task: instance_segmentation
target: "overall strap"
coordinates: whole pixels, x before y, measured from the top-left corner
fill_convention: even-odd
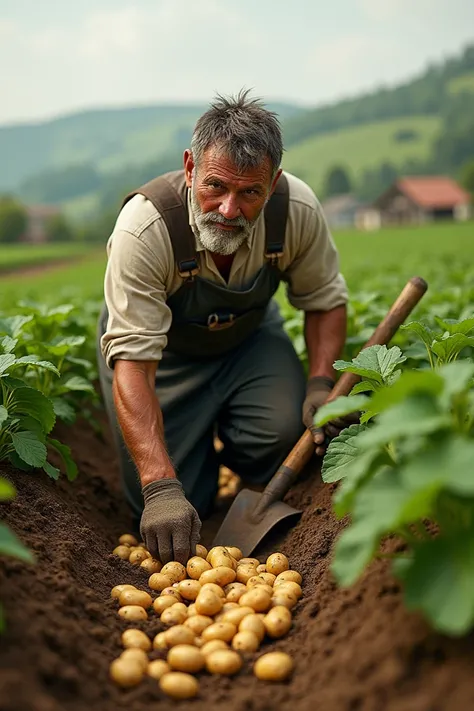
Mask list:
[[[187,206],[185,202],[186,190],[181,188],[184,181],[184,171],[176,171],[176,172],[157,177],[127,195],[123,202],[122,207],[136,194],[140,194],[147,198],[155,207],[163,218],[168,230],[179,275],[188,280],[192,280],[199,271],[199,267],[197,259],[194,234],[189,223]]]
[[[278,181],[275,189],[264,211],[265,229],[265,257],[270,260],[271,265],[276,267],[279,258],[283,255],[285,238],[286,227],[289,205],[289,189],[287,177],[282,173]]]

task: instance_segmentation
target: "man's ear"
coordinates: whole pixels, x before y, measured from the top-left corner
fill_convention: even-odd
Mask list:
[[[279,178],[282,172],[282,171],[281,167],[277,172],[272,182],[272,183],[268,197],[269,199],[271,195],[272,195],[274,191]]]
[[[186,149],[184,152],[183,158],[185,174],[185,178],[187,187],[190,188],[192,184],[193,173],[195,169],[194,161],[190,150]]]

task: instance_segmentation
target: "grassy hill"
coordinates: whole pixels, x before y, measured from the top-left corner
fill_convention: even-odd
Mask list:
[[[428,158],[432,141],[436,136],[440,127],[440,119],[435,116],[414,116],[369,123],[351,128],[342,129],[328,133],[313,136],[289,148],[284,157],[284,167],[308,182],[317,193],[321,192],[323,178],[330,167],[337,164],[346,167],[352,179],[357,180],[365,169],[373,168],[382,162],[388,161],[394,165],[401,167],[407,160]],[[397,134],[405,131],[413,131],[415,137],[408,141],[397,140]]]

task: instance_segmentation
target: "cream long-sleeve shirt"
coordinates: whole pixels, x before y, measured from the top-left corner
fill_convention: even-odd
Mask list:
[[[107,244],[107,264],[104,282],[104,294],[108,312],[107,328],[101,339],[101,349],[108,366],[112,368],[114,359],[145,361],[159,361],[167,344],[167,333],[172,323],[172,314],[166,299],[179,289],[183,281],[178,274],[168,230],[162,217],[150,201],[137,194],[122,209]],[[346,303],[348,298],[346,283],[339,269],[338,254],[318,199],[305,182],[286,172],[289,185],[289,208],[286,229],[284,254],[279,261],[279,267],[288,276],[287,297],[293,306],[304,311],[326,311]],[[227,283],[214,265],[212,255],[202,246],[188,199],[189,222],[194,232],[201,277],[236,290],[247,289],[265,262],[265,230],[263,212],[258,218],[247,241],[236,252]]]

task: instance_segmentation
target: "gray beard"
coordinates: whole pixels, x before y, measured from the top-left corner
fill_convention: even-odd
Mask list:
[[[195,220],[198,229],[201,242],[205,248],[212,253],[227,256],[234,254],[239,248],[248,238],[252,232],[253,223],[247,220],[242,216],[229,220],[225,218],[217,213],[203,213],[195,196],[194,191],[194,186],[191,189],[191,202]],[[219,224],[236,226],[238,229],[235,233],[223,230],[218,227]]]

